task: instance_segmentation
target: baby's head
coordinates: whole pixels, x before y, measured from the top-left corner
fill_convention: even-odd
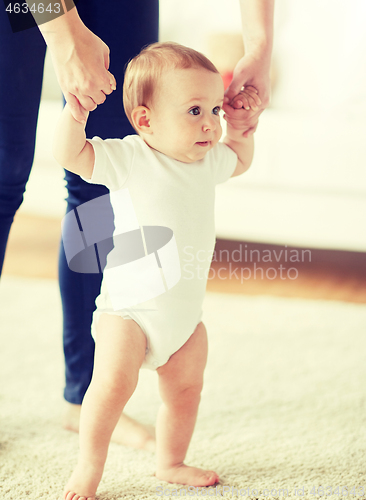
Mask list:
[[[223,102],[224,88],[221,76],[213,64],[202,54],[190,48],[171,42],[153,44],[147,47],[129,63],[126,69],[123,90],[123,98],[126,115],[137,132],[149,146],[177,160],[188,163],[202,159],[205,155],[221,138],[221,129],[219,113]]]

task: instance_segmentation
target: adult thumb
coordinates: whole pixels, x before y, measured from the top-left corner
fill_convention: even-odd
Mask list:
[[[239,79],[239,78],[234,76],[234,77],[227,89],[226,88],[225,95],[225,99],[224,99],[226,103],[231,103],[234,98],[238,95],[243,86],[242,80],[242,76],[240,80]]]

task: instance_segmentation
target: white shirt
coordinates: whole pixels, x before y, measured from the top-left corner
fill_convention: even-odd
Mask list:
[[[137,134],[120,139],[102,140],[96,137],[89,141],[93,146],[95,154],[95,165],[90,183],[107,185],[111,192],[111,201],[115,217],[115,235],[126,232],[126,223],[124,210],[118,210],[118,201],[112,194],[124,188],[128,191],[139,226],[162,226],[173,230],[180,266],[180,279],[168,290],[150,300],[144,301],[129,309],[129,315],[138,322],[147,335],[156,362],[162,364],[188,340],[201,316],[206,283],[216,239],[214,221],[215,185],[230,178],[237,164],[237,155],[225,144],[219,143],[205,155],[203,159],[193,163],[184,163],[173,159],[151,148]],[[111,302],[105,285],[106,275],[105,271],[101,294],[96,301],[98,309],[112,311]],[[107,268],[112,260],[112,251],[107,260]],[[108,271],[112,273],[117,268],[112,268]],[[166,336],[171,339],[168,343]],[[157,341],[153,340],[159,335]]]

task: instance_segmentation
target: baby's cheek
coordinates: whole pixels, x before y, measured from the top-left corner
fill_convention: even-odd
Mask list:
[[[221,124],[219,124],[216,130],[217,136],[217,141],[219,141],[222,135],[222,129]]]

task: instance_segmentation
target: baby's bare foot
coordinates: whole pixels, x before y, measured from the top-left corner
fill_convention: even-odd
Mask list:
[[[118,444],[139,449],[143,449],[151,452],[155,452],[155,430],[153,426],[144,425],[136,421],[124,414],[122,414],[113,433],[111,440]],[[63,418],[63,427],[68,430],[75,432],[79,432],[79,425],[81,406],[69,403],[66,403],[66,407]]]
[[[63,500],[95,500],[95,494],[103,473],[103,466],[94,466],[90,464],[84,464],[80,461],[71,476],[64,490]]]
[[[86,497],[78,495],[73,492],[69,492],[65,498],[65,500],[95,500],[95,497]]]
[[[158,479],[172,483],[184,484],[192,486],[199,487],[211,486],[219,482],[219,476],[213,471],[208,471],[198,468],[187,466],[184,464],[183,464],[167,469],[161,469],[156,472],[156,476]]]

